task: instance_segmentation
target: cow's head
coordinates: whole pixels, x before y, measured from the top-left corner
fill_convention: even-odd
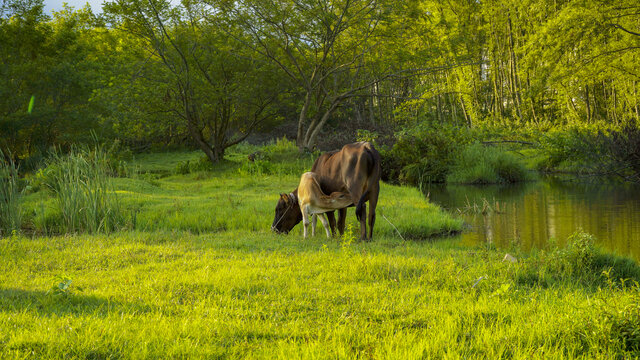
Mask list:
[[[288,234],[291,229],[302,220],[302,214],[296,197],[294,193],[290,193],[288,194],[281,194],[275,209],[275,217],[271,227],[272,230],[278,233]]]

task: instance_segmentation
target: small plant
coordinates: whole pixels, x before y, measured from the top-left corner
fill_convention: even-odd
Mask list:
[[[57,276],[54,281],[54,283],[50,289],[47,293],[58,296],[66,296],[70,295],[71,291],[71,287],[72,281],[71,279],[65,276]]]
[[[586,233],[580,230],[567,237],[567,247],[561,251],[561,257],[565,265],[573,271],[583,271],[589,269],[593,263],[596,254],[595,247],[595,239],[593,235]]]
[[[20,229],[22,222],[21,212],[22,194],[19,185],[18,169],[16,165],[13,161],[10,156],[5,156],[0,150],[0,236],[4,236]]]
[[[349,252],[351,245],[357,240],[357,236],[355,234],[352,224],[348,224],[344,232],[340,238],[340,246],[342,251],[345,252]]]

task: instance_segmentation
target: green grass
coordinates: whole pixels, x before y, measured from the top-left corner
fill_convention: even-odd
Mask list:
[[[504,253],[488,247],[464,248],[453,238],[438,238],[433,235],[460,231],[461,223],[425,200],[416,189],[383,184],[373,242],[354,242],[358,229],[353,210],[349,208],[347,234],[341,239],[328,239],[321,234],[303,241],[300,226],[286,237],[269,232],[278,193],[294,189],[299,175],[273,173],[273,169],[300,166],[308,161],[286,151],[269,151],[265,174],[246,173],[246,150],[229,156],[230,160],[205,172],[171,175],[177,162],[201,155],[155,155],[154,173],[116,179],[114,185],[128,221],[128,229],[111,234],[40,236],[16,235],[0,239],[0,358],[83,358],[97,359],[160,358],[299,358],[609,358],[638,356],[640,317],[638,289],[632,281],[621,282],[619,278],[640,279],[638,267],[634,262],[599,253],[588,234],[576,234],[569,247],[524,254],[514,249],[518,263],[503,262]],[[26,214],[53,201],[45,192],[25,196]],[[401,239],[382,214],[398,228],[407,241]],[[137,156],[138,168],[150,165]]]

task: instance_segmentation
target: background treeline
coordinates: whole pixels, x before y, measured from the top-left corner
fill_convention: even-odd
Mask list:
[[[135,151],[172,146],[190,146],[200,149],[212,163],[222,159],[227,148],[251,137],[256,141],[285,136],[295,139],[299,149],[330,148],[358,139],[374,140],[385,153],[387,177],[412,182],[445,180],[467,147],[498,142],[532,146],[545,155],[533,165],[539,168],[607,172],[638,180],[640,155],[640,6],[636,1],[562,0],[431,1],[341,0],[320,1],[192,0],[175,5],[163,0],[125,0],[106,2],[101,12],[68,8],[46,15],[41,0],[4,0],[0,12],[0,148],[24,168],[34,167],[54,146],[69,150],[73,143],[90,141],[92,131],[102,140],[117,139]]]

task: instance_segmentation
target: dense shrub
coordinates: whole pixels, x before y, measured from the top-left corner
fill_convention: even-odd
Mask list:
[[[483,145],[479,143],[475,143],[465,147],[458,157],[457,156],[446,179],[448,183],[479,184],[508,183],[530,180],[532,176],[522,161],[516,155],[501,150],[497,148]]]

